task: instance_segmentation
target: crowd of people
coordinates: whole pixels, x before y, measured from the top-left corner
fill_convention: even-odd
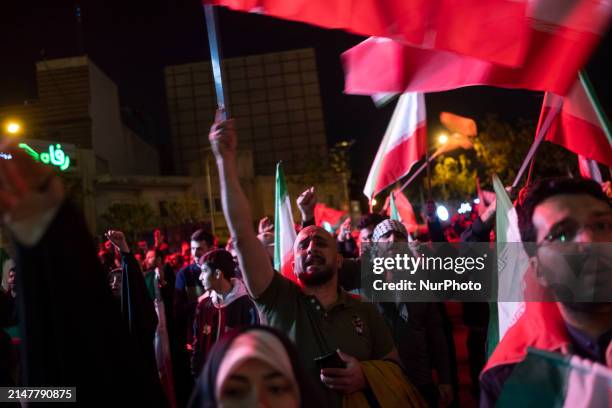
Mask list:
[[[97,250],[78,211],[67,199],[60,181],[50,169],[32,161],[8,144],[4,150],[15,152],[13,161],[0,161],[0,211],[14,243],[14,262],[8,264],[4,286],[0,296],[0,385],[77,386],[77,400],[85,404],[124,402],[147,406],[196,407],[264,406],[277,407],[357,407],[460,406],[453,326],[444,302],[371,302],[361,296],[361,260],[365,243],[440,242],[488,242],[494,239],[495,197],[480,202],[471,213],[454,216],[448,224],[438,220],[432,200],[425,205],[423,217],[427,228],[412,234],[402,223],[379,213],[366,213],[358,220],[346,219],[335,234],[315,225],[316,188],[310,186],[296,199],[302,218],[293,247],[291,277],[274,270],[274,226],[269,218],[260,219],[257,229],[237,174],[236,160],[237,138],[231,121],[215,121],[209,135],[218,168],[223,210],[231,238],[224,246],[208,229],[196,229],[186,242],[169,245],[160,230],[155,230],[153,243],[128,243],[122,231],[109,230]],[[467,346],[473,397],[484,407],[494,406],[507,380],[529,346],[582,357],[608,366],[612,365],[612,306],[608,303],[542,303],[558,331],[525,330],[544,318],[535,303],[502,341],[487,364],[486,347],[489,312],[488,303],[465,302],[463,306],[463,322],[468,328]],[[612,242],[612,210],[610,198],[595,181],[561,178],[538,180],[525,188],[516,203],[522,241],[548,247],[550,259],[556,242]],[[536,252],[529,253],[531,263],[546,262]],[[513,348],[504,347],[504,341],[513,341]]]

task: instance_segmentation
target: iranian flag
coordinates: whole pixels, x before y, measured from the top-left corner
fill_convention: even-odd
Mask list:
[[[366,36],[376,36],[393,38],[403,43],[426,49],[446,50],[509,66],[517,66],[523,62],[527,45],[529,26],[526,16],[527,1],[505,0],[418,0],[414,1],[396,0],[204,0],[204,3],[225,6],[235,10],[258,13],[280,18],[297,21],[333,29],[340,29]]]
[[[408,232],[414,232],[418,229],[418,225],[416,219],[413,208],[410,202],[400,189],[395,189],[388,196],[383,209],[390,218],[401,222],[406,228]]]
[[[488,338],[489,356],[510,327],[515,324],[525,310],[525,304],[523,300],[525,287],[524,280],[528,267],[528,257],[523,247],[518,226],[518,219],[516,210],[498,177],[493,176],[493,185],[496,196],[496,233],[498,260],[498,299],[504,300],[491,305]]]
[[[612,3],[607,0],[534,0],[529,2],[525,21],[528,25],[528,46],[521,66],[507,66],[466,53],[461,54],[438,49],[427,49],[406,45],[389,36],[372,37],[345,52],[342,56],[345,70],[345,93],[372,95],[380,93],[423,92],[444,91],[472,85],[486,85],[510,88],[520,88],[553,92],[564,96],[572,86],[577,73],[584,65],[607,30],[612,14]],[[482,37],[495,40],[494,32],[490,37]]]
[[[318,226],[324,227],[327,230],[332,233],[337,229],[348,214],[346,211],[342,211],[329,207],[324,204],[320,203],[316,203],[314,211],[315,223]]]
[[[290,200],[281,161],[276,166],[275,216],[274,231],[275,236],[274,261],[274,267],[286,277],[296,281],[292,270],[293,252],[293,246],[296,236]]]
[[[586,78],[581,74],[565,97],[559,96],[550,92],[545,94],[538,130],[548,118],[551,124],[545,134],[545,140],[562,146],[576,154],[603,164],[608,167],[612,167],[612,148],[611,144],[612,138],[609,133],[609,127],[603,112],[596,102],[595,95]]]
[[[525,359],[516,366],[502,388],[496,407],[521,407],[532,406],[574,408],[592,408],[597,407],[606,408],[612,406],[612,369],[601,364],[586,360],[574,355],[565,355],[534,349],[530,349]]]
[[[405,93],[400,96],[393,114],[375,158],[365,186],[363,192],[371,201],[378,193],[408,174],[414,164],[418,162],[426,153],[427,144],[426,135],[426,116],[424,95],[420,93]]]

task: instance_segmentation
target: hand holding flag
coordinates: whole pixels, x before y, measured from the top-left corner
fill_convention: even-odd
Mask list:
[[[214,155],[218,159],[234,158],[237,148],[237,137],[234,128],[233,120],[222,120],[224,109],[217,109],[215,119],[215,121],[211,127],[209,138]]]

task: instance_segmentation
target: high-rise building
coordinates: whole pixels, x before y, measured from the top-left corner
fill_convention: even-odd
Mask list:
[[[327,155],[327,149],[314,49],[300,49],[289,51],[225,59],[222,65],[227,96],[231,117],[235,119],[239,140],[239,148],[253,151],[255,174],[273,174],[278,161],[283,160],[285,171],[289,174],[299,174],[311,169],[314,163],[323,163]],[[216,99],[210,61],[170,66],[165,68],[166,91],[172,140],[174,165],[178,174],[202,175],[205,171],[201,153],[208,147],[207,137],[216,110]]]

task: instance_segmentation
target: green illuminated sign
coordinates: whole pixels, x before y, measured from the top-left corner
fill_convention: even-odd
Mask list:
[[[19,143],[19,147],[26,151],[35,161],[41,162],[45,164],[50,164],[55,166],[64,171],[68,169],[70,165],[70,159],[65,153],[62,149],[60,144],[50,145],[49,144],[48,151],[38,153],[35,150],[25,143]]]

